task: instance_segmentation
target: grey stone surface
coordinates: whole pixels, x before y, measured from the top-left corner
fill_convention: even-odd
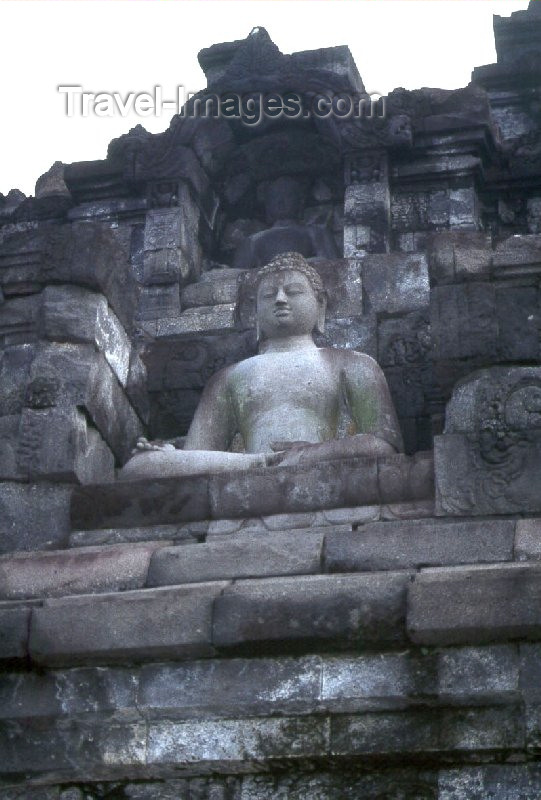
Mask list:
[[[104,296],[77,286],[63,285],[65,286],[48,286],[43,290],[40,320],[44,336],[49,340],[61,342],[78,342],[91,343],[102,353],[121,384],[125,386],[127,382],[130,359],[131,343],[116,315],[109,306]]]
[[[181,293],[181,304],[183,308],[210,306],[236,303],[238,292],[239,271],[235,269],[215,269],[202,274],[200,281],[186,286]]]
[[[451,230],[429,235],[427,243],[427,253],[430,275],[437,284],[454,283],[458,280],[488,274],[492,263],[492,251],[490,237],[484,232]]]
[[[21,479],[80,483],[85,484],[101,481],[112,481],[114,477],[114,456],[98,431],[89,425],[83,412],[71,405],[49,408],[25,408],[21,415],[18,436],[17,465]]]
[[[19,431],[21,420],[21,414],[14,414],[0,417],[0,479],[4,481],[7,480],[21,480],[22,476],[18,466],[18,455]]]
[[[346,715],[335,717],[331,723],[331,749],[336,754],[353,754],[363,755],[378,754],[383,755],[440,752],[466,753],[470,751],[491,752],[499,750],[503,752],[524,747],[523,719],[519,705],[512,705],[463,710],[454,708],[442,709],[435,716],[430,709],[409,710],[405,712],[388,712],[384,714]]]
[[[400,454],[375,458],[367,456],[324,461],[309,467],[279,466],[219,474],[188,476],[181,478],[168,478],[118,483],[112,486],[100,485],[74,490],[72,505],[72,521],[74,529],[144,526],[213,519],[218,520],[245,517],[271,516],[278,513],[302,513],[346,507],[373,506],[381,502],[392,503],[430,499],[433,495],[433,465],[431,453],[420,452],[411,458]]]
[[[186,525],[158,525],[146,527],[120,528],[114,528],[71,532],[69,539],[69,547],[73,548],[130,543],[149,542],[156,541],[165,545],[170,544],[181,545],[195,543],[206,537],[209,523],[205,522],[196,522]]]
[[[178,316],[158,319],[154,328],[148,323],[144,326],[146,331],[157,337],[170,337],[195,333],[204,333],[227,332],[235,329],[235,303],[224,303],[219,305],[188,308]]]
[[[308,576],[262,580],[240,581],[225,591],[215,602],[213,622],[213,641],[216,647],[231,647],[248,645],[252,648],[268,646],[280,649],[300,647],[323,642],[340,647],[353,647],[361,649],[376,646],[401,645],[405,640],[405,613],[406,591],[411,575],[406,572],[342,577],[330,576]]]
[[[537,796],[541,790],[541,770],[538,763],[530,764],[498,764],[474,767],[466,766],[441,771],[439,777],[439,789],[438,800],[486,800],[486,798],[501,798],[507,800],[529,800]]]
[[[515,558],[519,561],[536,561],[541,560],[541,519],[537,518],[532,518],[528,519],[519,519],[516,523],[515,552]]]
[[[133,720],[139,719],[137,708],[138,674],[134,668],[114,667],[85,667],[63,670],[34,672],[6,671],[0,677],[0,716],[3,720],[32,719],[39,725],[39,720],[66,717],[78,719],[98,714]]]
[[[37,550],[61,548],[67,544],[70,528],[69,509],[72,486],[64,484],[42,483],[27,484],[12,482],[2,482],[0,486],[0,553],[7,553],[15,551]]]
[[[496,314],[496,290],[493,284],[485,282],[433,287],[431,294],[431,326],[435,359],[461,359],[481,357],[487,360],[495,360],[498,343],[498,322]]]
[[[28,641],[29,633],[30,609],[23,604],[19,605],[11,605],[0,603],[0,659],[3,661],[15,659],[25,659],[28,654]]]
[[[61,551],[39,552],[0,557],[0,599],[20,599],[120,591],[142,588],[145,584],[149,565],[152,554],[160,545],[154,542],[138,544],[80,548],[74,551]]]
[[[437,663],[433,654],[424,655],[405,650],[398,652],[382,652],[374,654],[360,654],[353,657],[327,657],[322,662],[321,701],[329,711],[342,713],[399,708],[418,702],[429,702],[437,696],[438,688],[438,676]]]
[[[362,261],[363,299],[365,311],[390,313],[407,312],[427,307],[430,299],[428,268],[425,256],[421,254],[370,254]]]
[[[34,609],[30,634],[30,655],[35,662],[49,665],[163,658],[209,656],[215,652],[211,644],[211,615],[213,599],[222,592],[228,583],[194,584],[190,586],[126,592],[119,594],[86,595],[46,600],[41,608]]]
[[[316,798],[320,800],[357,800],[362,797],[368,800],[404,800],[437,800],[437,772],[431,773],[426,770],[406,768],[400,769],[387,769],[366,774],[354,769],[343,768],[336,772],[294,773],[272,776],[262,775],[248,776],[243,780],[242,787],[241,800],[268,800],[273,797],[282,800],[305,800],[305,798]]]
[[[208,660],[175,665],[146,665],[141,670],[137,705],[148,718],[188,718],[229,717],[234,718],[270,714],[316,711],[320,708],[322,669],[321,659],[317,656],[304,658]]]
[[[73,493],[71,507],[72,528],[83,530],[105,528],[124,528],[143,527],[166,524],[176,524],[197,520],[208,520],[211,516],[211,511],[208,488],[209,479],[205,476],[184,477],[182,481],[172,479],[119,483],[77,488]]]
[[[450,701],[459,702],[465,705],[481,701],[508,702],[520,700],[519,685],[520,664],[518,644],[504,644],[478,647],[440,648],[437,652],[438,692],[441,702]]]
[[[52,343],[41,345],[31,366],[25,404],[31,408],[74,406],[85,408],[96,427],[117,458],[122,461],[128,456],[134,443],[143,430],[140,421],[113,372],[101,354],[95,352],[92,346],[85,344]]]
[[[421,644],[470,644],[528,637],[536,639],[541,637],[541,612],[538,601],[541,584],[541,567],[519,564],[502,565],[427,569],[416,576],[408,595],[408,631],[412,641]]]
[[[240,542],[229,538],[224,542],[165,548],[152,555],[148,577],[148,586],[158,586],[218,580],[231,578],[235,579],[315,573],[320,571],[323,536],[319,534],[293,537],[287,533],[270,533],[262,539],[260,535],[249,538],[244,536]]]
[[[147,763],[159,765],[174,764],[180,760],[203,768],[207,771],[218,770],[227,764],[231,768],[239,768],[242,764],[265,761],[270,764],[279,759],[288,759],[294,763],[326,754],[328,750],[328,724],[326,718],[302,717],[268,717],[263,719],[190,721],[182,722],[151,722],[148,729],[147,752]]]
[[[509,561],[513,559],[515,524],[512,520],[491,520],[475,522],[453,522],[440,520],[403,520],[405,521],[367,523],[355,531],[339,533],[329,532],[325,538],[324,562],[325,570],[331,572],[358,572],[368,570],[400,569],[432,565],[434,566],[486,562]]]

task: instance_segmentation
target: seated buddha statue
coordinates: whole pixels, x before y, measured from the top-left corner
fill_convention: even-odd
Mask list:
[[[402,438],[390,393],[382,370],[370,356],[349,349],[315,346],[313,331],[324,331],[326,297],[320,276],[299,253],[287,253],[279,256],[258,271],[256,302],[258,354],[220,370],[210,380],[204,390],[182,449],[177,449],[171,444],[154,444],[144,439],[139,440],[135,453],[119,473],[121,480],[258,468],[279,465],[310,465],[329,459],[357,456],[388,455],[403,451]],[[241,435],[246,452],[231,452],[230,447],[237,433]],[[344,412],[349,420],[348,435],[339,436],[339,420]]]

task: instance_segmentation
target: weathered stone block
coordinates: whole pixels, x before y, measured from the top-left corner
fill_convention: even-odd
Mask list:
[[[127,383],[130,360],[131,343],[116,315],[109,307],[106,298],[102,295],[77,286],[63,285],[65,286],[48,286],[43,290],[41,309],[41,325],[44,336],[52,341],[63,342],[77,342],[93,344],[104,356],[107,362],[123,386]]]
[[[54,775],[54,779],[64,784],[84,784],[89,775],[101,775],[108,778],[117,777],[127,770],[142,768],[145,762],[146,725],[142,722],[111,721],[105,726],[101,721],[72,719],[58,721],[43,719],[37,725],[29,726],[25,720],[14,720],[0,730],[0,761],[4,778],[13,784],[23,774],[31,778]],[[73,798],[73,793],[69,800],[81,800],[81,796]],[[81,748],[81,740],[85,740],[85,747]]]
[[[427,261],[423,254],[373,254],[365,257],[362,263],[363,299],[365,311],[377,313],[403,313],[425,308],[429,305],[430,292]]]
[[[541,791],[541,770],[538,764],[498,764],[475,767],[464,766],[457,768],[440,771],[438,800],[485,800],[489,798],[501,798],[507,800],[528,800],[537,796]]]
[[[181,761],[201,768],[205,771],[213,770],[220,771],[230,770],[252,761],[272,763],[275,759],[286,759],[297,761],[327,754],[328,747],[328,727],[325,718],[299,717],[271,718],[264,719],[187,721],[183,722],[151,722],[148,729],[147,763],[156,765],[175,764]]]
[[[71,519],[73,529],[89,530],[101,528],[127,528],[166,524],[177,524],[194,520],[208,520],[211,516],[211,507],[209,499],[209,480],[207,476],[198,475],[179,479],[157,479],[152,481],[120,482],[109,485],[105,484],[86,488],[80,487],[73,491],[71,507]]]
[[[431,452],[421,452],[410,458],[401,454],[383,457],[358,457],[325,461],[310,467],[273,467],[218,474],[201,475],[145,481],[121,482],[113,486],[101,485],[86,489],[76,489],[73,495],[72,514],[73,528],[86,530],[116,527],[138,527],[212,519],[217,520],[268,516],[280,513],[303,513],[336,508],[366,506],[424,500],[433,496],[433,465]]]
[[[408,595],[408,631],[412,641],[421,644],[472,644],[501,641],[511,638],[529,637],[536,639],[541,638],[541,607],[538,600],[541,592],[541,567],[517,564],[491,566],[427,569],[416,576]]]
[[[326,320],[324,334],[315,334],[314,339],[318,347],[343,347],[365,353],[375,358],[377,349],[377,322],[375,314],[365,314],[342,318],[332,318]]]
[[[504,561],[511,561],[513,557],[514,531],[515,525],[514,521],[451,522],[434,520],[403,520],[405,521],[368,523],[355,531],[336,533],[331,531],[325,536],[324,563],[325,570],[331,572],[357,572],[376,570],[417,568],[421,566],[432,566]]]
[[[516,523],[515,556],[516,560],[521,561],[536,561],[541,560],[541,519],[537,518],[519,519]]]
[[[236,659],[199,661],[175,665],[145,665],[141,670],[138,698],[138,706],[148,718],[194,718],[251,716],[299,711],[317,711],[319,707],[321,672],[321,659],[317,656],[297,659]]]
[[[441,752],[465,753],[517,749],[522,748],[524,741],[524,721],[520,705],[471,709],[441,708],[436,715],[431,709],[409,710],[405,712],[370,713],[357,716],[338,716],[331,721],[331,751],[336,754],[380,755]]]
[[[437,671],[434,657],[422,656],[409,651],[403,651],[399,653],[384,653],[359,655],[354,658],[325,658],[322,663],[321,701],[333,712],[357,712],[364,710],[403,708],[406,703],[433,698],[437,695]]]
[[[84,719],[85,715],[103,715],[102,719],[109,715],[135,720],[139,719],[136,709],[137,701],[138,674],[135,668],[112,667],[84,667],[65,670],[50,671],[28,671],[22,675],[20,671],[5,672],[0,677],[0,718],[8,720],[32,720],[38,729],[42,718],[66,717]]]
[[[211,475],[209,483],[212,515],[214,519],[267,515],[279,512],[303,512],[348,505],[373,504],[379,500],[376,459],[367,457],[323,462],[312,468],[273,467],[245,472]]]
[[[191,546],[168,547],[154,553],[151,560],[148,578],[148,586],[158,586],[217,580],[231,578],[239,579],[245,578],[317,573],[320,569],[323,535],[319,534],[293,537],[289,534],[274,533],[264,536],[243,537],[241,541],[229,538],[224,542],[216,542]]]
[[[240,800],[268,800],[273,797],[282,800],[305,800],[311,798],[322,800],[356,800],[362,799],[373,800],[383,798],[387,800],[400,800],[407,798],[413,800],[438,800],[437,773],[416,768],[394,769],[387,769],[366,774],[354,768],[349,769],[345,766],[338,771],[320,772],[298,772],[281,775],[262,775],[246,776],[243,780]]]
[[[33,294],[9,299],[0,306],[0,343],[4,346],[11,346],[34,341],[37,334],[40,299],[38,295]]]
[[[206,537],[209,522],[196,522],[185,525],[157,525],[145,527],[121,528],[113,528],[83,531],[74,531],[69,538],[69,548],[90,547],[104,545],[133,544],[157,541],[166,546],[170,544],[183,545],[200,541]]]
[[[217,599],[214,612],[213,641],[217,647],[229,647],[247,644],[252,648],[258,643],[284,648],[325,641],[338,646],[368,647],[377,644],[401,644],[404,640],[405,595],[410,574],[406,572],[345,577],[314,576],[238,582]]]
[[[23,476],[18,466],[19,430],[21,418],[20,414],[14,414],[0,417],[0,480],[21,480]]]
[[[0,660],[25,659],[28,654],[29,624],[31,611],[30,608],[22,604],[18,605],[6,603],[0,603]]]
[[[46,483],[30,484],[3,482],[0,485],[0,552],[7,553],[15,551],[60,548],[67,544],[70,529],[69,510],[72,486]]]
[[[429,235],[427,242],[427,253],[431,278],[438,284],[454,283],[466,277],[472,277],[489,273],[492,261],[492,250],[490,236],[483,232],[475,231],[463,231],[451,230]]]
[[[101,480],[108,481],[114,480],[114,457],[97,430],[89,426],[83,413],[73,406],[62,406],[54,408],[27,408],[22,411],[19,429],[17,456],[17,465],[19,474],[23,479],[91,483]]]
[[[497,354],[499,330],[496,309],[496,291],[493,284],[479,282],[445,286],[433,286],[430,299],[431,331],[433,340],[434,358],[438,360],[481,357],[486,360],[494,360]]]
[[[190,284],[184,288],[181,294],[181,305],[183,309],[194,307],[210,306],[236,303],[238,294],[238,282],[241,271],[233,269],[215,269],[203,274],[197,283]]]
[[[199,657],[213,655],[214,649],[211,644],[211,615],[213,599],[226,587],[227,583],[195,584],[191,586],[126,592],[119,594],[87,595],[44,601],[43,607],[34,609],[30,632],[30,652],[32,660],[47,665],[171,658]]]
[[[14,346],[7,347],[1,351],[0,364],[0,412],[1,416],[15,415],[20,413],[24,404],[24,400],[32,362],[36,354],[37,344],[22,344]]]
[[[499,335],[497,345],[498,360],[504,362],[518,362],[539,361],[540,356],[539,337],[538,333],[541,322],[541,309],[538,287],[520,287],[506,286],[496,291],[496,308]]]
[[[141,330],[155,338],[157,330],[157,320],[162,320],[166,318],[177,318],[180,314],[180,294],[178,282],[167,284],[155,284],[147,286],[138,286],[138,298],[137,319]]]
[[[232,332],[235,328],[235,303],[226,303],[218,305],[193,308],[188,308],[177,316],[156,320],[155,336],[159,338],[198,333]]]
[[[27,408],[39,409],[65,406],[85,408],[96,427],[117,458],[122,461],[127,458],[138,436],[143,434],[142,425],[117,379],[102,355],[95,352],[94,346],[86,345],[52,343],[41,345],[32,363],[24,403]]]
[[[494,271],[499,275],[519,275],[522,273],[528,273],[528,267],[537,266],[541,263],[541,235],[524,235],[520,234],[511,236],[498,244],[494,250],[493,259],[493,263]]]
[[[74,551],[58,551],[33,553],[0,557],[0,599],[17,599],[35,597],[47,597],[117,591],[141,588],[145,585],[151,555],[161,545],[151,542],[138,544],[81,548]]]
[[[453,701],[463,704],[492,701],[496,702],[520,700],[519,689],[519,661],[518,646],[513,644],[504,644],[480,647],[462,647],[441,649],[437,651],[438,692],[441,702]]]

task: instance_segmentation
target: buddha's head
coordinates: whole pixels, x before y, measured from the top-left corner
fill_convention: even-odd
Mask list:
[[[298,253],[285,253],[276,257],[267,265],[257,271],[257,298],[256,302],[257,334],[258,341],[306,334],[310,334],[315,330],[322,333],[324,329],[326,302],[326,295],[322,281],[316,270]]]

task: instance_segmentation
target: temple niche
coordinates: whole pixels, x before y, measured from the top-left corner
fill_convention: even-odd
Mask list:
[[[397,90],[373,104],[347,46],[283,55],[262,27],[238,41],[212,45],[198,55],[208,83],[161,135],[138,126],[112,142],[104,160],[55,165],[38,180],[33,198],[14,190],[0,201],[0,796],[6,800],[316,800],[516,800],[541,796],[539,665],[541,661],[541,388],[540,339],[541,211],[541,2],[533,0],[527,10],[493,19],[498,63],[477,67],[467,88]],[[250,98],[255,115],[264,96],[295,94],[307,109],[319,95],[347,96],[365,109],[361,116],[263,115],[257,120],[200,112],[227,94]],[[163,455],[189,464],[182,476],[130,472],[137,441],[158,466]],[[285,359],[282,334],[295,308],[309,316]],[[195,450],[204,468],[189,467]]]

